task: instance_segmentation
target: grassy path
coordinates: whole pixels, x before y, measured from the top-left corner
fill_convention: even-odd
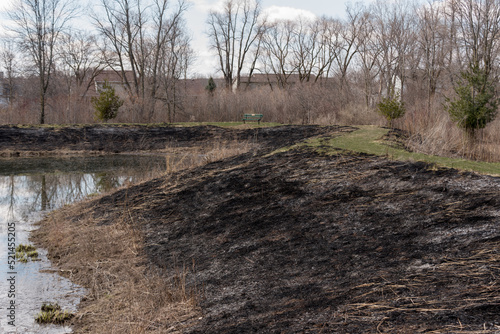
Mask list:
[[[474,171],[483,174],[500,176],[500,163],[491,163],[444,157],[418,153],[392,147],[382,140],[383,136],[387,134],[390,130],[374,126],[358,126],[359,129],[351,133],[327,140],[317,139],[308,141],[308,145],[316,146],[321,145],[322,147],[326,146],[332,149],[339,149],[382,156],[386,156],[390,159],[405,161],[422,161],[435,164],[439,166],[455,168],[461,170]]]

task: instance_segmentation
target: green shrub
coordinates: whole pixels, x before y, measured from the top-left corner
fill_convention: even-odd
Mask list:
[[[495,118],[497,112],[498,100],[495,96],[494,84],[488,80],[486,73],[477,66],[472,66],[466,71],[461,73],[461,78],[454,87],[456,97],[453,101],[447,97],[445,108],[450,115],[451,119],[455,122],[458,127],[463,129],[469,138],[473,140],[476,130],[484,128],[490,122]]]
[[[34,261],[39,261],[38,257],[39,255],[34,246],[30,245],[27,245],[21,244],[16,247],[16,255],[15,255],[17,260],[22,263],[27,263],[29,260]]]
[[[28,252],[34,251],[37,249],[34,246],[30,245],[19,244],[16,248],[16,252],[23,252],[27,253]]]
[[[212,97],[217,87],[215,83],[215,82],[211,76],[208,81],[208,83],[206,87],[205,88],[209,93]]]
[[[388,97],[382,99],[377,105],[377,110],[380,114],[386,118],[388,122],[388,126],[392,128],[393,124],[393,120],[394,120],[403,116],[405,112],[404,102],[402,102],[399,93],[390,93]]]
[[[116,117],[119,109],[123,104],[125,102],[119,98],[116,94],[115,89],[106,81],[105,81],[102,88],[99,91],[99,97],[92,97],[91,100],[93,106],[95,110],[95,116],[96,120],[107,121]]]

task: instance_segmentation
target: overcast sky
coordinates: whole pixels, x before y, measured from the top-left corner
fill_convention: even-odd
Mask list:
[[[192,75],[215,76],[221,75],[215,72],[216,58],[213,52],[208,49],[208,40],[206,36],[207,26],[206,22],[209,11],[221,4],[225,0],[190,0],[190,5],[185,15],[188,30],[192,40],[192,47],[196,53],[197,57],[190,72]],[[325,15],[331,17],[344,17],[346,3],[352,1],[346,0],[262,0],[262,6],[265,12],[272,18],[285,18],[292,19],[299,15],[307,17],[317,17]],[[5,20],[5,11],[8,5],[12,1],[6,0],[0,0],[0,9],[3,13],[1,22]],[[81,27],[83,22],[87,21],[85,15],[79,19]],[[85,0],[81,3],[88,3],[91,1],[99,4],[99,0]],[[361,2],[369,2],[368,0],[360,1]],[[176,2],[172,0],[172,5]]]

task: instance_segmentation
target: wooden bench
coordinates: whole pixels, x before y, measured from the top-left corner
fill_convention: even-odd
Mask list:
[[[259,125],[260,124],[260,120],[263,118],[263,114],[244,114],[243,119],[242,119],[244,123],[247,121],[257,121]]]

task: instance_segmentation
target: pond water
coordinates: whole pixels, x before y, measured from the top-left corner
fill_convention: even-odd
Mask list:
[[[54,325],[38,325],[34,320],[44,302],[55,302],[68,311],[74,311],[85,292],[83,288],[58,275],[47,258],[47,251],[37,248],[40,261],[29,261],[25,263],[13,261],[9,254],[12,248],[20,244],[29,244],[29,234],[34,228],[33,224],[49,211],[82,199],[89,195],[112,189],[128,183],[133,183],[157,175],[166,169],[166,163],[171,157],[152,155],[148,156],[136,155],[114,155],[106,156],[55,158],[28,158],[0,159],[0,333],[71,333],[71,328]]]

